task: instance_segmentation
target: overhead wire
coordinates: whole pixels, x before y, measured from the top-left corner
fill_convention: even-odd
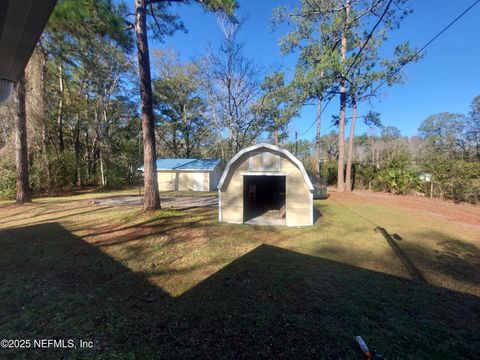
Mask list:
[[[374,93],[386,83],[401,70],[404,66],[408,64],[436,40],[452,26],[470,11],[480,2],[480,0],[476,0],[468,7],[454,19],[449,23],[431,39],[420,48],[415,54],[410,57],[410,60],[403,63],[394,71],[382,82],[374,89],[372,93]],[[380,19],[373,28],[366,41],[364,45],[356,56],[354,61],[347,71],[348,72],[352,67],[358,57],[360,53],[363,49],[383,17],[386,12],[386,10]],[[334,96],[331,96],[327,102],[324,106],[320,113],[321,116],[331,101],[333,100]],[[316,118],[309,127],[302,133],[298,135],[302,136],[305,135],[313,126],[317,120]],[[387,5],[387,9],[391,2]]]
[[[359,51],[356,55],[353,62],[350,65],[346,72],[345,77],[346,77],[355,64],[359,57],[361,53],[368,43],[376,29],[379,25],[383,19],[387,12],[393,0],[390,0],[386,6],[383,13],[382,14],[368,35],[365,41]],[[313,126],[316,123],[317,119],[315,119],[309,127],[302,134],[298,134],[301,136],[305,135]],[[328,105],[334,97],[333,95],[327,102],[324,106],[320,113],[320,116],[324,111]]]
[[[464,10],[464,11],[448,24],[439,32],[423,46],[413,55],[410,58],[410,60],[403,63],[396,69],[381,83],[371,92],[374,93],[400,71],[403,67],[409,63],[414,59],[430,45],[451,27],[477,5],[480,1],[480,0],[477,0]]]

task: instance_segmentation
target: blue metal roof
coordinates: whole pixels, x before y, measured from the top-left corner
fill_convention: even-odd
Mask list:
[[[219,164],[221,160],[217,159],[197,159],[191,162],[187,163],[186,163],[176,168],[176,169],[189,170],[202,170],[213,171],[218,164]]]
[[[197,159],[157,159],[156,163],[157,169],[158,170],[172,170],[182,166],[183,165],[190,163],[195,161]]]
[[[157,159],[156,163],[157,167],[157,170],[196,170],[213,171],[218,164],[222,161],[218,159]],[[144,167],[143,165],[137,169],[140,171],[143,171]]]

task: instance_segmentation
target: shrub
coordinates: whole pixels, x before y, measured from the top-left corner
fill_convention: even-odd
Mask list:
[[[328,185],[332,185],[336,184],[337,180],[337,173],[338,165],[336,160],[330,160],[323,162],[321,165],[321,177],[325,179],[326,179]]]
[[[374,180],[375,187],[396,194],[408,194],[415,190],[420,189],[421,183],[417,172],[412,168],[410,160],[404,154],[399,154],[391,159],[387,164],[376,173]]]
[[[15,168],[6,164],[0,163],[0,198],[5,199],[10,199],[14,197],[16,190],[16,173]]]

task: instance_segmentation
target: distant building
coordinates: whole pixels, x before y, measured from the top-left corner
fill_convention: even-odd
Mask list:
[[[157,159],[156,163],[157,169],[158,186],[160,191],[214,191],[217,187],[222,173],[221,160],[215,159]],[[143,172],[143,166],[138,169]]]

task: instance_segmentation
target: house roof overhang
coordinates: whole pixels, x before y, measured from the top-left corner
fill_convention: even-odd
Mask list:
[[[57,0],[2,0],[0,3],[0,80],[16,83],[20,78],[27,64],[56,4]]]

